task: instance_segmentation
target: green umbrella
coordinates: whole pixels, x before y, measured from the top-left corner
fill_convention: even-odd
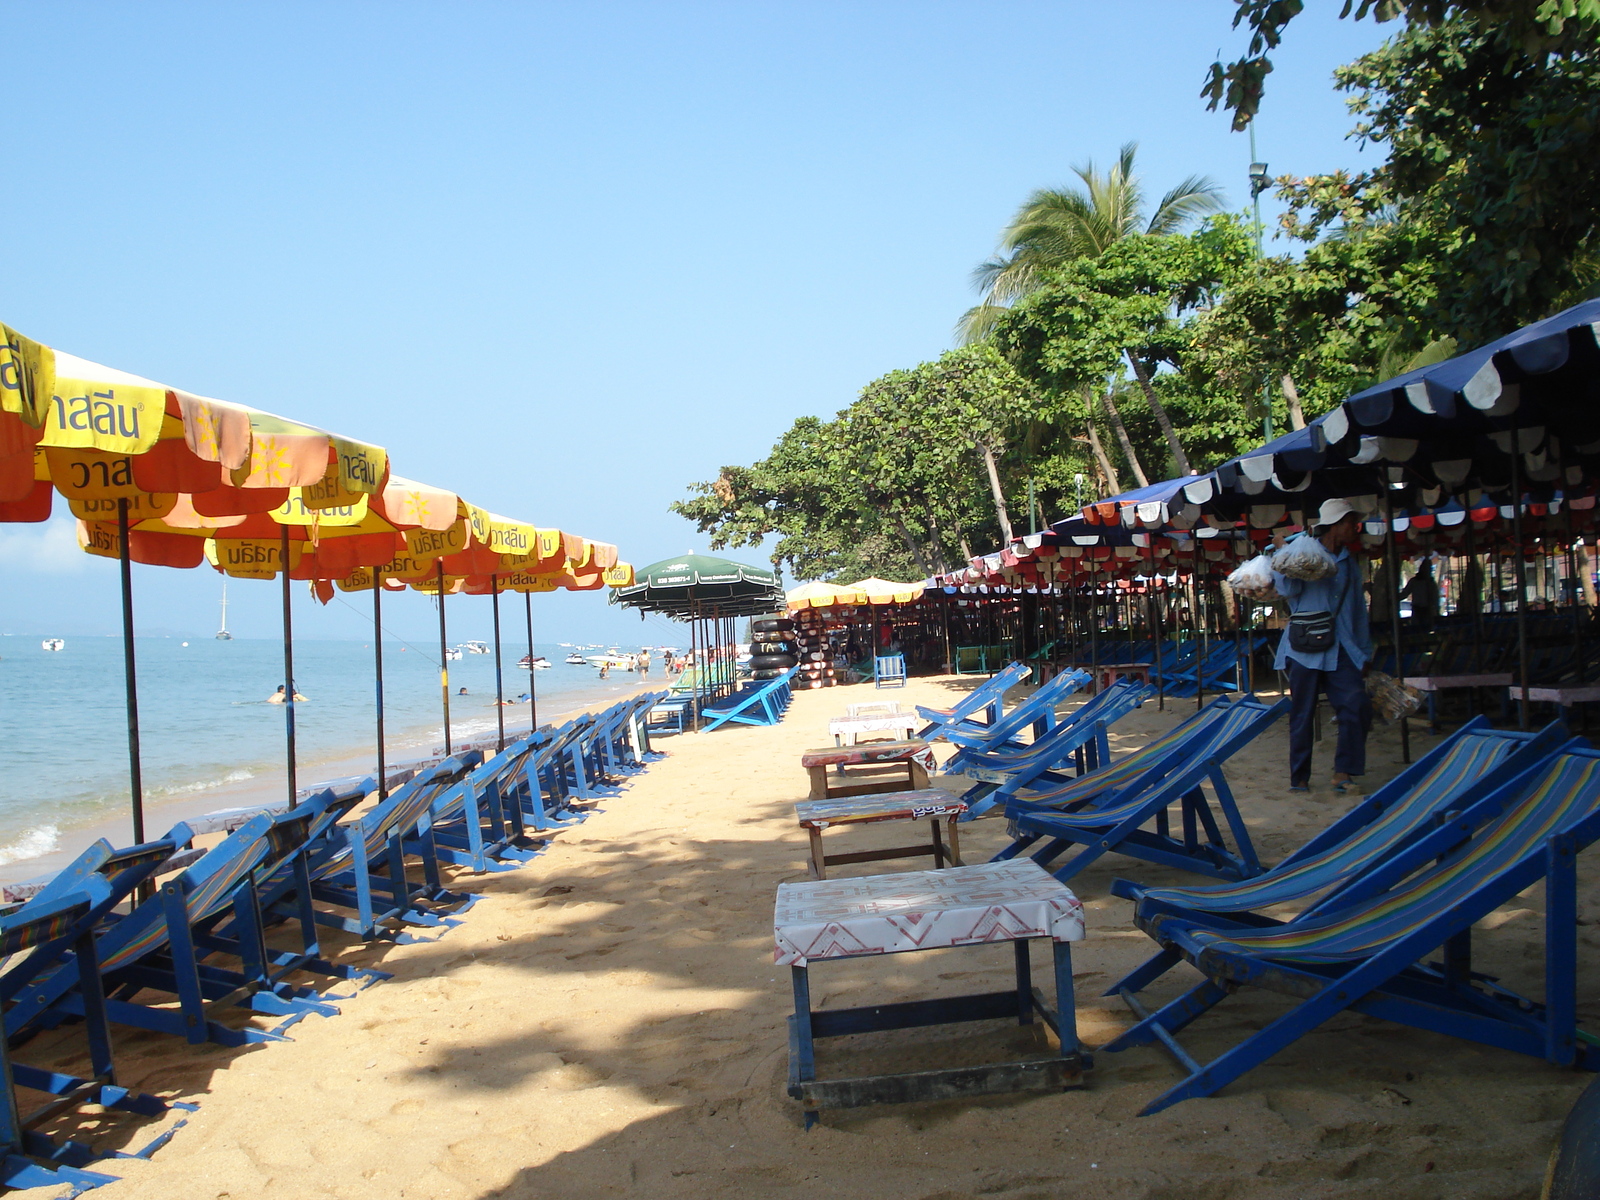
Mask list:
[[[688,554],[636,569],[634,586],[614,590],[612,597],[614,603],[680,618],[749,615],[773,611],[784,606],[784,594],[774,571],[705,555]]]

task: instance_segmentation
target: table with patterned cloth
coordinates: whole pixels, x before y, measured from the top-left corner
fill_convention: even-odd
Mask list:
[[[807,750],[802,754],[801,763],[810,776],[810,798],[816,800],[928,788],[928,775],[937,767],[931,744],[921,739],[905,739],[894,741],[872,742]],[[837,782],[830,783],[828,767],[838,768]],[[905,773],[903,778],[894,777],[902,768]]]
[[[874,733],[893,733],[898,735],[898,740],[910,739],[923,722],[915,713],[888,714],[836,717],[829,720],[829,732],[834,738],[836,746],[848,744],[853,745],[860,741],[863,734]]]
[[[961,866],[957,820],[967,812],[968,805],[958,797],[941,789],[931,789],[801,802],[795,806],[798,823],[810,833],[810,872],[814,879],[826,879],[826,867],[833,865],[932,855],[937,869],[949,864]],[[823,853],[822,832],[831,826],[928,819],[932,830],[932,844],[831,855]],[[948,828],[942,835],[941,820]]]
[[[1070,890],[1028,858],[889,875],[783,884],[778,888],[774,919],[775,963],[789,966],[796,1010],[790,1020],[789,1094],[803,1104],[808,1129],[823,1109],[1022,1091],[1052,1091],[1081,1085],[1092,1060],[1082,1050],[1076,1033],[1070,943],[1084,938],[1083,907]],[[1006,1018],[1030,1025],[1037,1013],[1058,1039],[1057,1057],[969,1067],[828,1080],[815,1079],[815,1038],[948,1023]],[[992,944],[1009,941],[1014,947],[1016,987],[1005,991],[820,1011],[811,1008],[809,968],[819,961]],[[1050,940],[1056,992],[1054,1007],[1032,983],[1029,946],[1032,939]]]

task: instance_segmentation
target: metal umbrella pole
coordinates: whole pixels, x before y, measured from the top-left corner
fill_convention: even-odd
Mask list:
[[[1147,548],[1151,574],[1147,598],[1147,606],[1154,647],[1152,656],[1158,694],[1158,711],[1164,711],[1164,670],[1162,660],[1164,645],[1164,632],[1159,599],[1156,594],[1158,580],[1152,535],[1148,535]]]
[[[1511,432],[1511,456],[1514,574],[1517,593],[1516,623],[1517,627],[1519,690],[1519,729],[1526,731],[1530,726],[1529,699],[1529,680],[1530,668],[1526,612],[1527,604],[1522,512],[1520,429],[1514,425]]]
[[[384,712],[384,689],[381,608],[382,578],[381,567],[374,567],[373,572],[374,601],[373,606],[374,634],[375,697],[377,760],[377,791],[380,802],[387,797],[386,778]]]
[[[283,639],[285,682],[285,710],[287,753],[287,787],[289,808],[293,809],[297,802],[297,768],[295,710],[295,685],[293,671],[291,584],[289,561],[289,541],[287,525],[280,528],[280,551]]]
[[[495,646],[497,733],[497,753],[505,749],[505,733],[501,633],[498,581],[497,574],[491,574],[492,609]],[[533,673],[533,660],[530,650],[529,667],[530,680]]]
[[[445,577],[443,563],[441,558],[436,561],[437,594],[439,623],[440,673],[441,682],[444,737],[444,752],[447,757],[451,756],[452,750],[448,667],[445,598]]]
[[[1200,577],[1200,550],[1198,537],[1192,537],[1192,571],[1190,587],[1191,609],[1191,627],[1199,642],[1199,652],[1196,660],[1197,710],[1204,707],[1205,679],[1205,669],[1208,650],[1207,632],[1201,614],[1202,587]]]
[[[533,625],[531,611],[531,593],[524,593],[529,661],[530,730],[536,732],[538,728],[537,713],[536,686],[535,682],[536,672],[533,666],[534,658],[534,648]]]
[[[142,844],[145,840],[142,781],[142,758],[137,693],[129,534],[128,503],[127,498],[118,498],[119,560],[124,657],[126,709],[130,771],[131,812],[134,844]]]
[[[1400,615],[1400,595],[1399,565],[1395,545],[1392,510],[1392,493],[1386,490],[1384,494],[1385,518],[1385,561],[1390,591],[1389,606],[1391,617],[1391,643],[1393,650],[1396,677],[1404,684],[1404,649]],[[1403,715],[1399,721],[1403,763],[1411,762],[1408,723]]]

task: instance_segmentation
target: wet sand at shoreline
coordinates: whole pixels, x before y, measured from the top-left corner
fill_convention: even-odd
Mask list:
[[[1179,1077],[1175,1065],[1156,1048],[1100,1055],[1083,1091],[832,1113],[809,1134],[784,1090],[789,979],[771,960],[771,901],[778,882],[803,879],[806,842],[790,808],[807,793],[799,751],[829,742],[825,723],[854,700],[947,704],[974,680],[917,680],[893,695],[863,687],[800,692],[782,725],[659,739],[665,757],[521,870],[456,879],[483,897],[443,939],[411,945],[334,948],[341,960],[394,973],[341,1003],[342,1016],[302,1020],[283,1042],[240,1052],[116,1028],[121,1082],[202,1105],[151,1162],[106,1162],[124,1180],[99,1191],[108,1200],[293,1197],[561,1200],[631,1194],[690,1198],[807,1195],[925,1200],[975,1196],[1179,1200],[1288,1200],[1311,1196],[1501,1200],[1535,1196],[1561,1118],[1589,1076],[1511,1054],[1344,1013],[1223,1091],[1143,1119],[1134,1114]],[[1197,879],[1112,855],[1073,881],[1087,909],[1088,939],[1074,946],[1079,1032],[1092,1049],[1130,1023],[1125,1008],[1098,993],[1151,952],[1126,903],[1107,894],[1112,877],[1191,883]],[[815,1004],[829,1007],[1009,986],[1010,950],[1000,946],[821,964],[811,972]],[[1290,798],[1285,788],[1286,728],[1282,721],[1232,762],[1227,772],[1263,860],[1275,863],[1355,802],[1325,789]],[[1042,1034],[999,1022],[823,1043],[822,1074],[947,1065],[1040,1051]],[[1495,915],[1477,946],[1482,968],[1535,995],[1540,989],[1542,888]],[[1210,1058],[1286,1008],[1277,997],[1243,993],[1184,1033],[1190,1051]],[[1193,699],[1147,706],[1114,727],[1114,748],[1129,749],[1193,711]],[[962,835],[967,861],[982,861],[1006,843],[1004,820],[981,820]],[[907,825],[832,832],[852,849],[905,843]],[[1369,787],[1397,769],[1397,731],[1374,731]],[[56,1045],[68,1063],[76,1034],[64,1028],[21,1048],[18,1060],[42,1064]],[[1580,998],[1595,994],[1598,938],[1589,926],[1580,932]],[[1579,863],[1583,920],[1600,913],[1594,861]],[[124,1125],[112,1125],[131,1146],[171,1123]],[[1164,1000],[1196,977],[1180,968],[1156,994]],[[1325,780],[1332,740],[1318,746],[1318,780]],[[900,869],[883,863],[841,868],[838,875]],[[1433,742],[1416,731],[1414,754]]]

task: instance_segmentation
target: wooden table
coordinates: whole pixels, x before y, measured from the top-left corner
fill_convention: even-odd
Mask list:
[[[1570,725],[1571,707],[1576,704],[1600,701],[1600,685],[1534,686],[1527,687],[1527,697],[1530,703],[1543,702],[1558,705],[1562,711],[1562,719]],[[1523,690],[1519,684],[1508,687],[1508,696],[1511,702],[1520,702]]]
[[[895,741],[861,743],[851,746],[825,747],[804,752],[800,762],[810,776],[810,799],[817,800],[891,792],[927,789],[929,772],[937,766],[931,746],[921,738]],[[830,783],[828,767],[839,768],[838,781]]]
[[[1093,1059],[1082,1051],[1076,1029],[1070,944],[1085,937],[1082,907],[1071,891],[1027,858],[937,870],[779,885],[774,914],[775,963],[790,966],[795,1013],[789,1019],[789,1095],[802,1103],[807,1129],[815,1124],[822,1110],[1024,1091],[1046,1092],[1081,1086]],[[1036,1013],[1060,1043],[1057,1056],[979,1066],[827,1080],[816,1079],[814,1041],[819,1038],[978,1020],[1009,1019],[1031,1025]],[[1013,943],[1016,987],[1002,991],[821,1011],[811,1008],[808,968],[818,961],[997,943]],[[1031,981],[1030,940],[1050,939],[1056,997],[1053,1009]]]
[[[866,862],[918,856],[933,856],[936,869],[949,864],[961,866],[958,821],[969,809],[962,799],[940,789],[892,792],[885,795],[808,801],[795,805],[797,821],[810,834],[810,872],[813,879],[826,879],[828,865]],[[823,854],[822,832],[832,826],[928,819],[932,830],[931,844],[831,855]],[[941,822],[947,827],[942,835]]]
[[[1473,674],[1435,675],[1403,678],[1403,684],[1427,694],[1430,732],[1437,732],[1437,692],[1481,687],[1496,688],[1509,685],[1513,680],[1509,671]]]

